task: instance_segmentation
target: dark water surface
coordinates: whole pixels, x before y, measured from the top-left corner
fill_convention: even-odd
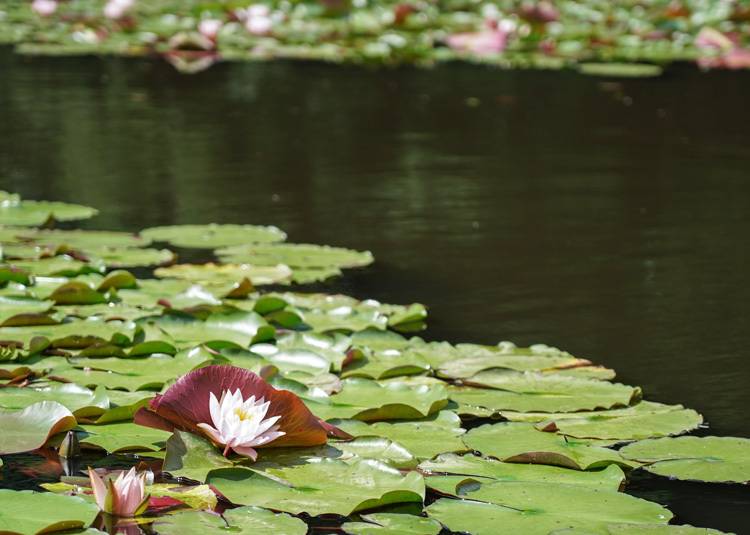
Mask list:
[[[82,226],[135,231],[152,225],[211,222],[274,224],[288,232],[289,240],[372,250],[378,262],[364,271],[353,272],[330,290],[396,303],[423,302],[431,308],[426,338],[493,344],[506,339],[521,345],[544,342],[617,370],[619,381],[642,386],[647,399],[690,406],[705,415],[711,434],[750,437],[750,172],[750,130],[746,96],[750,95],[750,73],[702,72],[678,68],[657,79],[614,82],[565,72],[509,72],[459,65],[432,70],[371,70],[311,64],[224,64],[192,77],[178,74],[168,65],[144,60],[23,58],[0,49],[0,187],[30,198],[79,202],[101,208],[102,214]],[[676,482],[637,475],[630,492],[670,506],[680,522],[747,534],[750,487]]]

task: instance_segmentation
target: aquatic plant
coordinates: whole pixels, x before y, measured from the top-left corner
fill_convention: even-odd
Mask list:
[[[88,472],[90,482],[96,502],[101,510],[116,516],[136,516],[142,514],[148,506],[150,495],[145,494],[145,484],[146,473],[137,474],[134,466],[127,473],[122,471],[114,481],[110,477],[106,485],[97,473],[89,467]]]

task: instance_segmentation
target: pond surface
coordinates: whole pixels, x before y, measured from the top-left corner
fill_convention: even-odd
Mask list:
[[[79,58],[27,58],[0,48],[0,188],[31,198],[76,202],[102,208],[102,215],[80,226],[135,231],[154,225],[215,222],[273,224],[287,231],[290,240],[372,250],[377,261],[370,269],[355,271],[327,290],[394,303],[425,302],[431,309],[426,339],[493,344],[505,339],[524,345],[542,342],[618,370],[618,381],[642,386],[647,399],[694,407],[706,417],[709,434],[750,437],[750,246],[750,129],[747,125],[746,95],[750,94],[750,72],[698,72],[691,68],[674,68],[658,79],[616,81],[564,72],[501,71],[461,64],[433,70],[371,70],[312,64],[222,64],[195,76],[178,75],[169,65],[146,60]],[[747,534],[748,488],[671,481],[635,476],[629,492],[669,506],[681,522]]]

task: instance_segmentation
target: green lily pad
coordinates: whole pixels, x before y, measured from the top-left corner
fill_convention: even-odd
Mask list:
[[[643,401],[631,407],[582,413],[569,413],[560,418],[547,415],[537,427],[542,427],[553,421],[560,434],[580,438],[612,439],[617,440],[634,440],[680,434],[698,427],[703,421],[702,416],[693,410],[686,409],[680,405],[672,406]],[[512,420],[505,411],[502,415]]]
[[[104,247],[97,248],[88,246],[85,250],[86,256],[92,262],[99,264],[106,264],[110,269],[128,267],[138,267],[161,266],[173,263],[176,259],[176,254],[168,249],[140,248],[130,247],[120,247],[116,248]]]
[[[76,418],[69,410],[59,403],[52,401],[43,401],[33,404],[17,412],[9,413],[0,412],[0,435],[3,439],[0,443],[0,454],[6,454],[30,451],[40,448],[50,436],[72,429],[76,426]]]
[[[361,518],[367,522],[347,522],[342,525],[343,532],[353,535],[436,535],[442,530],[442,526],[434,520],[427,518],[404,514],[382,513],[376,513],[369,515],[363,515]]]
[[[288,483],[274,480],[252,471],[238,468],[221,469],[210,472],[206,482],[214,486],[232,502],[249,504],[294,513],[306,512],[314,516],[327,513],[339,514],[346,516],[358,510],[363,510],[395,503],[422,502],[425,494],[423,477],[414,471],[404,476],[397,470],[377,461],[363,460],[350,464],[334,459],[320,459],[315,462],[310,461],[304,465],[278,469],[266,469],[267,473]]]
[[[213,314],[207,317],[204,321],[190,317],[182,317],[167,315],[138,319],[137,324],[142,325],[146,323],[158,327],[170,335],[178,345],[182,346],[221,340],[234,343],[246,348],[252,343],[262,342],[273,338],[275,331],[261,316],[253,312],[237,311],[233,312]]]
[[[467,447],[478,451],[485,455],[509,462],[546,464],[581,470],[601,468],[611,464],[618,464],[624,466],[638,466],[630,462],[622,463],[624,459],[615,451],[601,447],[585,445],[555,433],[539,431],[531,423],[501,423],[497,424],[487,424],[471,430],[462,438]]]
[[[82,447],[91,446],[103,449],[110,453],[134,451],[156,451],[164,447],[171,433],[147,427],[137,425],[131,422],[115,422],[102,425],[83,425],[79,427],[83,432],[78,434],[79,441]]]
[[[51,245],[58,246],[65,245],[70,248],[86,251],[102,248],[137,247],[144,247],[151,243],[150,239],[125,232],[120,232],[101,230],[63,230],[55,229],[51,230],[44,229],[22,235],[24,239],[29,240],[38,245]]]
[[[292,268],[322,268],[333,266],[340,268],[362,267],[371,264],[374,260],[372,253],[366,250],[362,252],[344,248],[307,244],[294,244],[290,243],[276,244],[253,244],[246,241],[239,245],[224,247],[216,250],[217,256],[225,263],[264,265],[284,264]]]
[[[230,224],[210,224],[206,225],[179,225],[147,228],[140,234],[155,241],[168,242],[176,246],[190,248],[205,248],[214,249],[220,247],[231,246],[240,244],[278,242],[286,240],[286,233],[272,226],[234,225]],[[257,262],[248,261],[238,263],[250,263],[257,264]],[[277,264],[281,262],[273,262]]]
[[[416,419],[425,417],[443,408],[448,403],[446,389],[441,385],[419,385],[413,386],[403,382],[392,382],[385,384],[362,378],[351,378],[342,381],[343,391],[330,397],[333,405],[325,407],[326,415],[322,419],[337,418],[351,418],[363,421],[372,421],[398,419]]]
[[[34,388],[11,388],[0,389],[0,407],[6,410],[17,410],[42,401],[55,401],[61,404],[71,411],[78,417],[82,416],[99,415],[109,408],[109,400],[106,390],[102,387],[93,392],[87,388],[71,383],[38,389]]]
[[[638,441],[622,448],[619,453],[623,458],[644,463],[643,469],[656,474],[683,480],[690,480],[710,482],[743,483],[750,483],[750,439],[731,437],[696,437],[686,436],[673,438],[661,438]]]
[[[511,410],[521,412],[537,411],[542,412],[569,412],[602,408],[606,409],[616,406],[627,406],[642,393],[639,388],[610,382],[553,375],[544,375],[532,372],[518,372],[511,370],[494,369],[480,372],[472,377],[469,384],[489,387],[497,390],[485,390],[476,388],[450,387],[449,392],[451,399],[456,402],[491,410]]]
[[[302,520],[283,513],[278,513],[258,507],[242,507],[225,511],[222,516],[205,512],[195,511],[178,513],[157,519],[153,525],[153,530],[161,535],[193,535],[233,533],[246,533],[254,535],[305,535],[307,531],[307,526]]]
[[[486,350],[475,356],[471,356],[448,361],[442,364],[437,370],[440,376],[452,378],[470,378],[482,371],[497,368],[504,368],[521,372],[528,371],[538,371],[555,370],[590,365],[590,361],[573,357],[569,355],[538,355],[494,353],[488,353]]]
[[[673,514],[658,504],[613,491],[578,486],[541,483],[504,482],[479,483],[474,480],[468,480],[457,492],[465,498],[487,502],[488,507],[483,507],[476,502],[441,499],[426,508],[428,516],[437,520],[453,531],[468,531],[475,535],[495,533],[498,525],[511,532],[533,535],[545,535],[564,526],[577,530],[606,534],[606,525],[616,523],[667,523]]]
[[[287,266],[282,264],[272,265],[263,265],[259,266],[244,264],[239,265],[235,264],[219,265],[210,263],[203,265],[183,264],[160,268],[154,270],[154,275],[161,278],[175,278],[185,280],[203,285],[214,285],[240,282],[246,278],[256,285],[278,284],[288,280],[292,277],[292,270]]]
[[[191,282],[174,279],[139,279],[137,282],[139,288],[131,290],[118,290],[118,297],[124,304],[132,306],[156,306],[158,301],[163,300],[168,300],[185,291],[191,286]]]
[[[40,300],[32,297],[20,296],[0,296],[0,324],[17,315],[22,314],[40,314],[48,311],[54,305],[54,301],[48,300]]]
[[[406,375],[425,373],[430,370],[430,366],[426,360],[418,354],[413,352],[402,353],[396,350],[386,350],[368,354],[365,358],[352,361],[346,365],[341,375],[342,378],[353,377],[363,377],[377,380]]]
[[[90,218],[97,214],[98,210],[82,205],[59,202],[24,200],[17,199],[11,200],[7,199],[0,203],[0,225],[17,226],[41,226],[50,220],[65,221],[77,220]]]
[[[84,528],[92,523],[99,513],[99,507],[91,502],[78,497],[61,495],[46,492],[22,491],[17,491],[6,489],[0,489],[0,503],[2,503],[2,513],[0,517],[0,532],[27,535],[33,535],[64,530]]]
[[[638,63],[583,63],[578,66],[579,73],[588,75],[610,77],[636,78],[647,77],[654,77],[662,74],[663,69],[657,65]]]
[[[451,478],[447,482],[453,482],[453,488],[469,475],[480,481],[531,482],[573,485],[617,491],[626,479],[623,472],[617,465],[609,465],[604,470],[590,471],[582,471],[547,465],[510,463],[468,455],[461,456],[451,453],[444,453],[432,460],[423,461],[418,468],[423,472],[442,474]],[[435,477],[426,477],[426,485],[434,488]],[[445,483],[437,489],[445,492]]]
[[[53,347],[70,348],[77,348],[86,347],[95,343],[109,343],[122,346],[131,344],[136,328],[136,324],[128,321],[123,322],[117,321],[105,322],[97,319],[79,320],[74,320],[58,325],[42,325],[26,327],[0,327],[0,340],[17,340],[23,342],[26,348],[34,337],[43,336],[52,342]]]
[[[422,420],[392,423],[386,422],[377,422],[369,424],[355,420],[330,420],[333,425],[355,436],[376,436],[388,438],[403,446],[418,459],[429,459],[440,453],[465,451],[466,447],[460,437],[466,432],[461,426],[461,422],[457,415],[449,411],[441,411]]]
[[[307,332],[297,333],[289,333],[277,335],[276,346],[281,349],[303,349],[310,350],[327,359],[331,364],[331,370],[340,371],[343,363],[347,356],[346,351],[349,347],[351,341],[349,337],[336,333],[332,335],[328,335],[320,333]]]
[[[385,330],[387,327],[388,317],[375,310],[359,310],[354,307],[343,306],[329,311],[315,310],[303,311],[303,321],[317,332],[327,332],[336,331],[355,332],[364,330],[370,328]]]
[[[98,265],[81,261],[70,256],[65,254],[36,260],[14,260],[13,265],[20,269],[26,270],[38,277],[49,276],[57,276],[74,277],[81,274],[96,273],[102,273],[106,270],[104,265]]]
[[[213,469],[231,467],[233,463],[223,456],[210,441],[192,434],[176,430],[166,443],[166,454],[163,466],[163,471],[168,472],[175,477],[185,477],[201,482],[205,481],[207,474]]]

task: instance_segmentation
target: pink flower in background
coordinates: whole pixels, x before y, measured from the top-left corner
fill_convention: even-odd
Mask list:
[[[710,27],[703,27],[695,38],[694,45],[698,48],[705,51],[714,53],[698,58],[697,63],[703,67],[712,68],[717,68],[740,69],[750,68],[750,51],[741,47],[736,36],[724,34]],[[721,52],[718,56],[715,52]]]
[[[126,473],[122,471],[115,481],[109,480],[107,486],[98,475],[89,467],[89,477],[95,500],[100,509],[105,512],[118,516],[131,516],[141,514],[147,508],[150,496],[145,495],[145,481],[146,475],[144,471],[139,477],[136,473],[135,466]]]
[[[118,19],[122,17],[128,9],[129,10],[134,4],[134,0],[109,0],[103,9],[105,17],[113,19]]]
[[[235,12],[239,20],[244,22],[245,26],[249,32],[255,35],[265,35],[270,31],[273,25],[273,21],[270,17],[270,11],[267,5],[263,4],[253,4],[244,9],[240,8]]]
[[[502,53],[506,45],[508,36],[515,30],[515,25],[512,21],[504,20],[499,22],[495,21],[486,21],[488,28],[481,31],[456,34],[451,35],[446,38],[446,43],[449,47],[479,55],[484,55],[497,52]]]
[[[56,10],[58,6],[56,0],[34,0],[31,4],[31,9],[36,13],[41,16],[47,16],[53,14]]]
[[[694,43],[696,47],[703,49],[714,49],[726,51],[732,49],[735,45],[727,36],[712,28],[708,27],[703,27],[695,38]]]
[[[207,19],[201,21],[198,26],[198,30],[203,36],[208,38],[215,41],[217,35],[223,24],[222,20],[214,19]]]

